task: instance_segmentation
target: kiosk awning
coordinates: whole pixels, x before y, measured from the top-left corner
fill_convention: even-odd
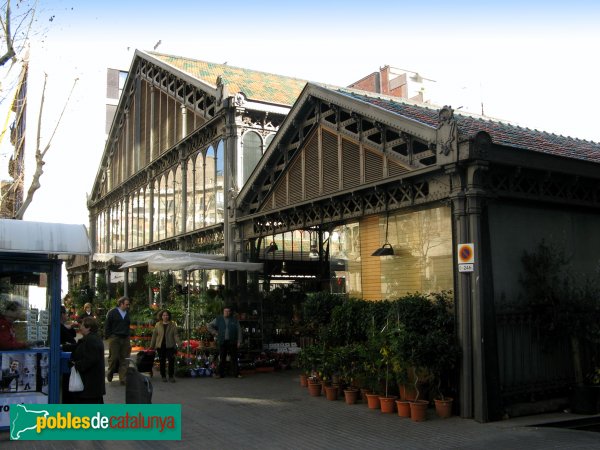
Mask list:
[[[87,231],[84,225],[39,222],[5,219],[0,219],[0,252],[23,253],[78,255],[88,255],[92,253]]]
[[[231,271],[259,271],[263,270],[263,264],[231,261],[225,261],[224,255],[205,254],[179,251],[156,250],[154,251],[126,252],[116,253],[97,253],[93,255],[93,260],[100,262],[108,262],[114,264],[121,264],[119,269],[124,269],[136,267],[147,266],[149,271],[182,270],[208,270],[213,269]]]

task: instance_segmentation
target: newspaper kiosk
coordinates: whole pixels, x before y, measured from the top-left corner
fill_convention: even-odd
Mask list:
[[[82,225],[59,224],[0,219],[0,429],[7,429],[9,425],[10,407],[15,404],[46,404],[59,402],[61,348],[60,343],[61,269],[65,256],[81,254],[90,255],[91,250],[86,228]]]

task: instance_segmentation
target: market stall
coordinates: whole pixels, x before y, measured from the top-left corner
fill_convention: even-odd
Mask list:
[[[9,427],[10,406],[18,403],[33,404],[59,403],[61,350],[60,343],[61,271],[63,260],[72,255],[91,255],[91,249],[86,229],[83,225],[62,224],[0,219],[0,430]]]

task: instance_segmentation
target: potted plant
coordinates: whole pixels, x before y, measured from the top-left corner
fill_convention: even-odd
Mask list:
[[[389,321],[380,333],[380,347],[379,352],[381,356],[381,364],[385,371],[385,388],[384,395],[380,397],[380,407],[382,412],[387,413],[394,413],[396,395],[391,395],[390,390],[390,379],[393,375],[390,368],[395,360],[396,356],[395,349],[395,335],[393,331],[389,329]]]
[[[355,404],[358,398],[359,391],[357,387],[358,378],[359,354],[359,346],[356,344],[351,344],[349,345],[338,347],[338,354],[340,361],[340,380],[341,384],[344,388],[344,395],[346,403],[350,405]]]
[[[315,345],[308,345],[301,349],[297,356],[296,360],[299,368],[301,371],[301,385],[304,385],[302,380],[304,379],[307,383],[309,377],[314,377],[316,374],[316,368],[319,363],[320,355],[320,348]]]
[[[446,370],[452,369],[454,363],[458,358],[458,346],[456,342],[451,298],[447,293],[425,295],[416,294],[405,297],[396,303],[397,326],[394,332],[398,366],[406,367],[407,374],[412,377],[416,394],[411,404],[411,418],[416,421],[425,419],[425,411],[429,402],[425,399],[421,400],[421,389],[423,381],[441,380]]]

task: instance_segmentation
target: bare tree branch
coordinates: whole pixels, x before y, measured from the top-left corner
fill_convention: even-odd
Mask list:
[[[40,109],[38,119],[35,160],[36,158],[36,169],[33,176],[31,184],[28,190],[27,196],[19,209],[16,213],[14,219],[22,220],[25,212],[32,201],[35,193],[41,186],[40,179],[43,173],[44,158],[51,145],[52,141],[61,122],[65,111],[69,103],[76,85],[78,78],[74,80],[71,90],[53,131],[43,151],[40,150],[41,145],[41,127],[47,81],[47,73],[45,75],[40,105]]]
[[[7,0],[6,9],[6,17],[3,23],[3,31],[5,36],[7,49],[5,54],[0,58],[0,66],[3,66],[7,61],[11,59],[15,56],[14,43],[13,37],[11,34],[11,19],[10,4],[10,0]]]

